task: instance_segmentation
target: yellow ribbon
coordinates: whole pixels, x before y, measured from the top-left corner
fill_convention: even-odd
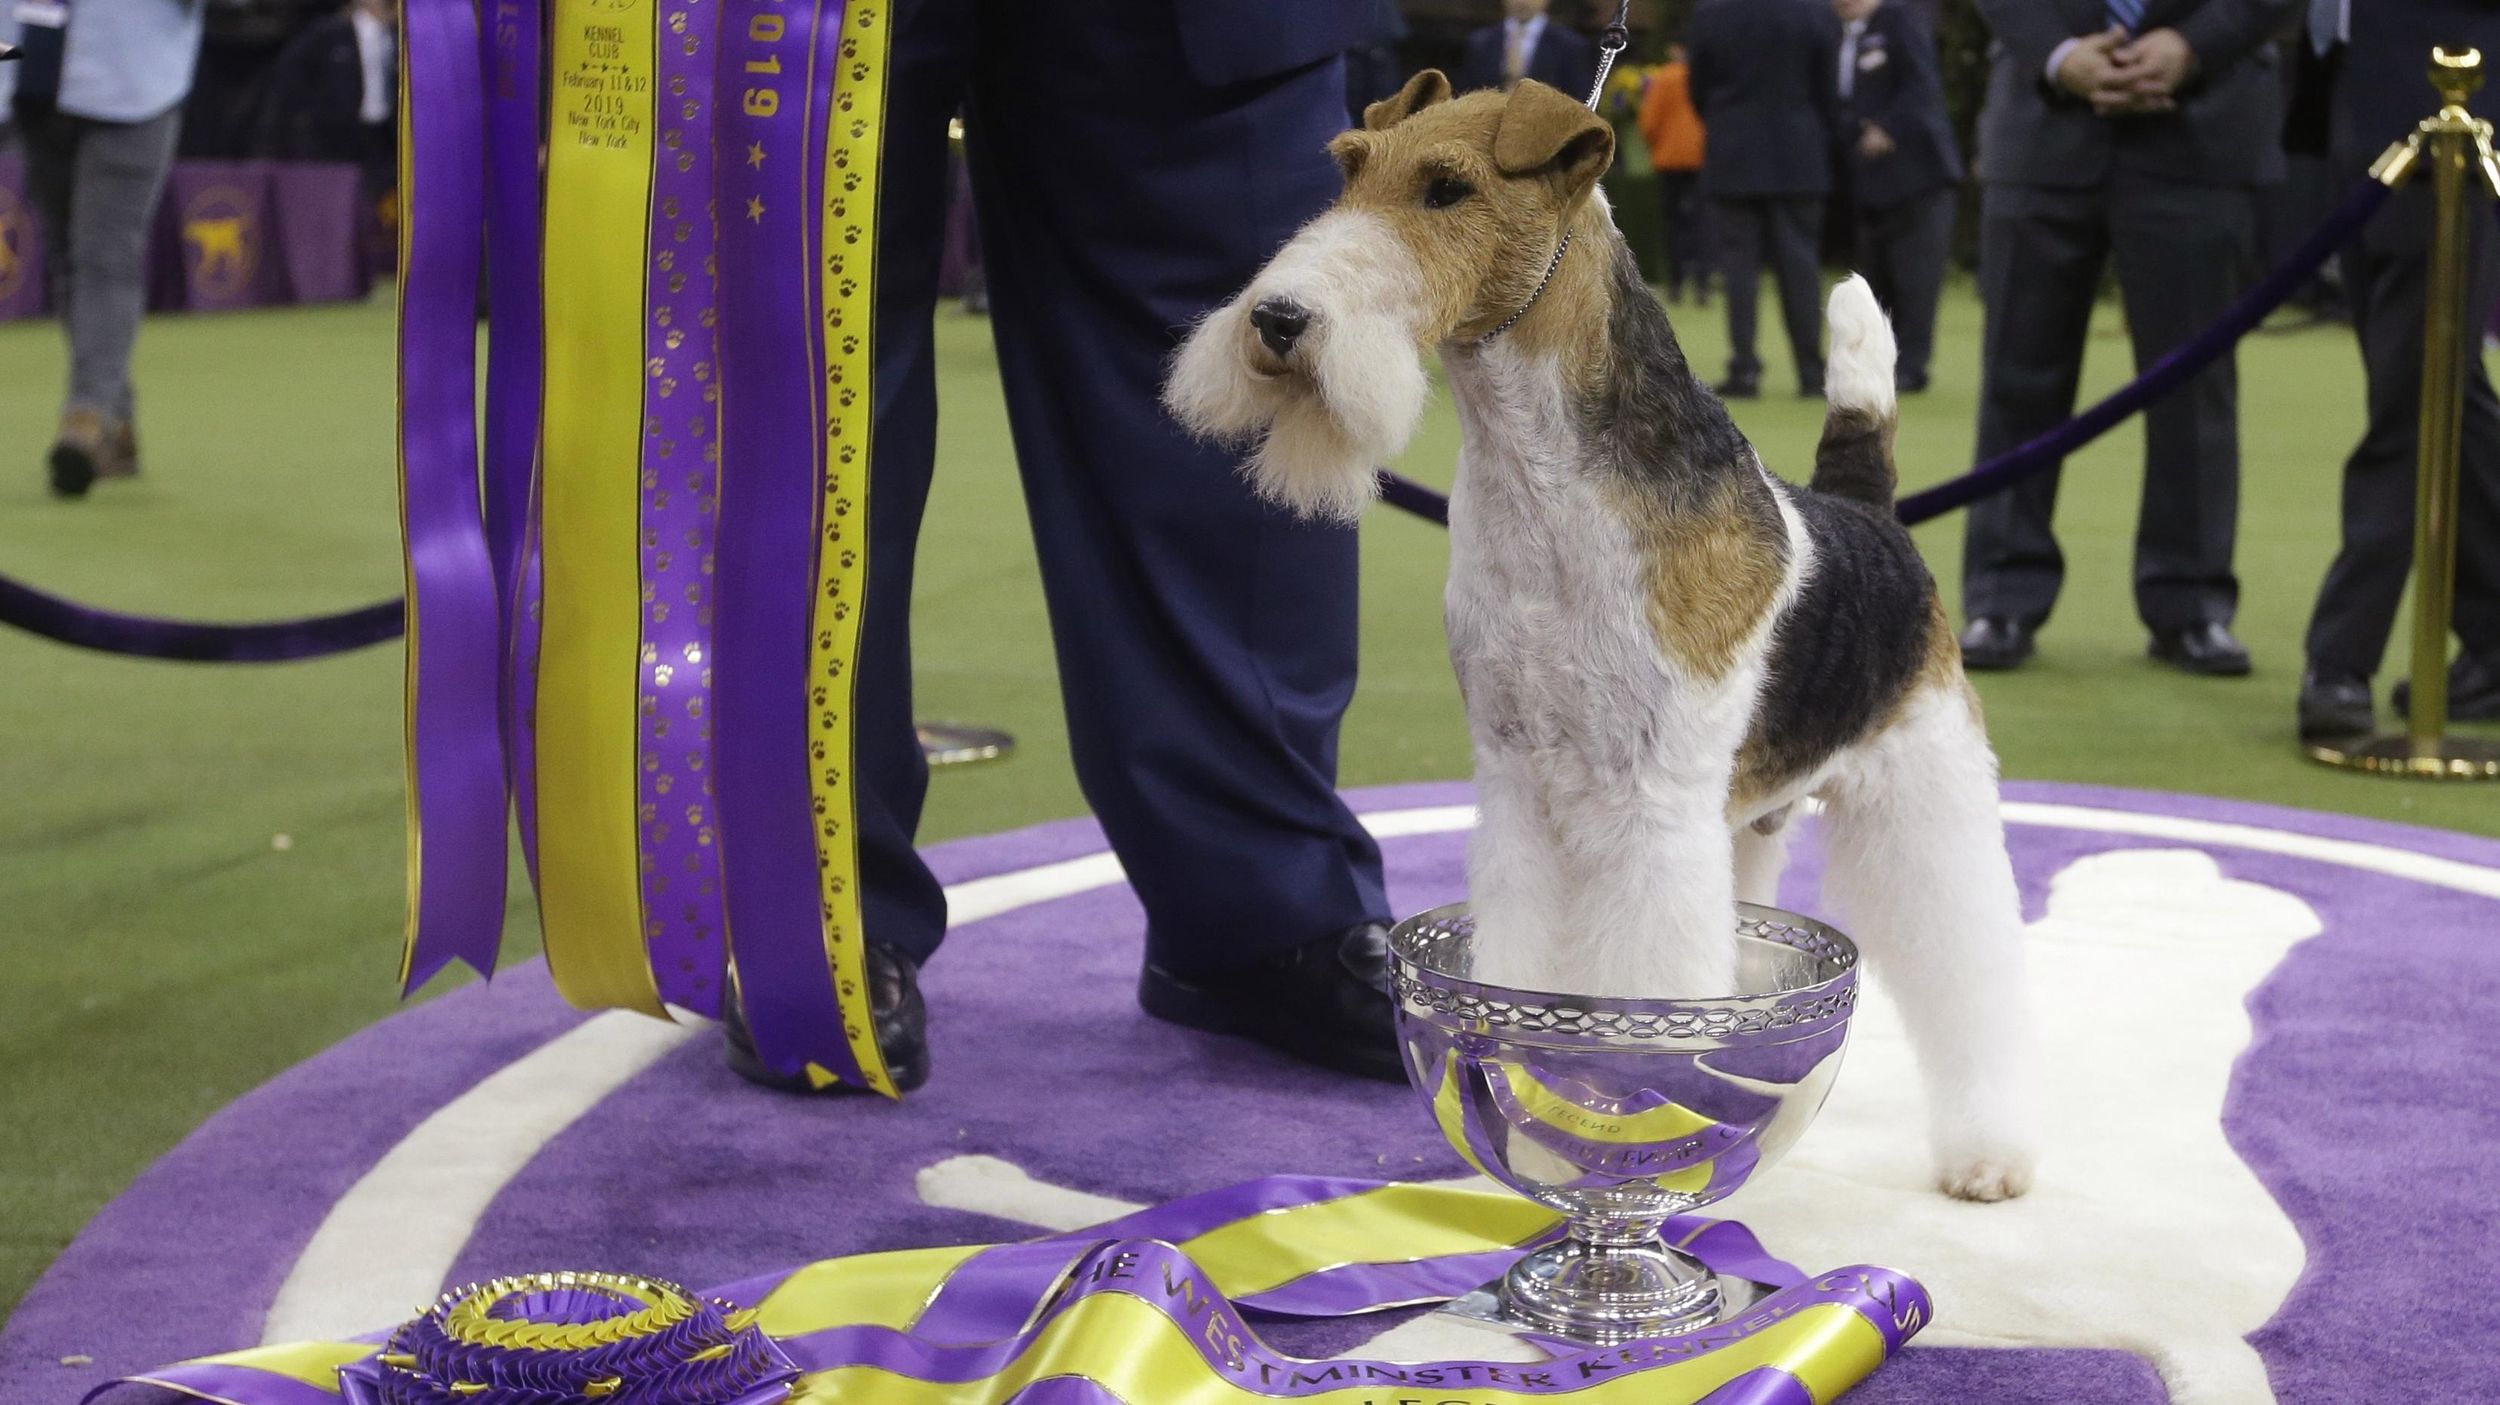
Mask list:
[[[575,1006],[626,1008],[665,1017],[645,950],[636,807],[638,682],[642,644],[639,464],[645,379],[643,354],[654,119],[655,0],[554,0],[545,225],[562,252],[542,259],[546,332],[542,443],[543,613],[537,696],[538,877],[546,953],[556,987]]]
[[[841,1002],[847,1043],[870,1088],[898,1097],[875,1039],[867,987],[857,841],[855,697],[858,642],[866,605],[873,389],[874,236],[890,25],[885,0],[851,0],[842,9],[833,105],[825,137],[822,296],[825,364],[820,407],[826,436],[810,673],[818,682],[814,735],[822,745],[810,777],[817,816],[825,950]],[[809,1074],[819,1087],[835,1080],[822,1066],[810,1065]]]

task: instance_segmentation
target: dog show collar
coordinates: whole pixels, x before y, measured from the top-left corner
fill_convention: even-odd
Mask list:
[[[1572,233],[1566,229],[1538,284],[1525,301],[1504,321],[1478,339],[1478,346],[1489,345],[1520,321],[1533,307],[1550,284],[1572,242]]]

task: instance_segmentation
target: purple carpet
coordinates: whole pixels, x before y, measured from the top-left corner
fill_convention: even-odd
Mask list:
[[[816,1258],[879,1248],[1025,1237],[1031,1227],[922,1204],[915,1173],[952,1155],[996,1155],[1058,1185],[1148,1203],[1272,1172],[1443,1177],[1462,1171],[1403,1090],[1310,1074],[1241,1044],[1154,1024],[1132,1004],[1142,919],[1125,886],[1030,905],[957,929],[927,977],[937,1075],[907,1103],[785,1099],[750,1090],[726,1071],[708,1037],[670,1053],[550,1140],[498,1194],[460,1254],[455,1279],[542,1268],[613,1268],[709,1285]],[[2294,948],[2250,1000],[2257,1036],[2235,1069],[2224,1124],[2230,1142],[2300,1230],[2308,1267],[2273,1321],[2252,1338],[2282,1402],[2376,1399],[2402,1381],[2407,1399],[2477,1399],[2500,1349],[2500,1298],[2453,1288],[2435,1265],[2481,1263],[2500,1247],[2500,1202],[2488,1174],[2500,1137],[2500,1065],[2477,1050],[2500,1002],[2500,907],[2489,897],[2319,858],[2018,822],[2009,833],[2033,916],[2053,875],[2078,858],[2115,849],[2205,847],[2229,876],[2292,893],[2316,909],[2325,931]],[[0,1401],[71,1401],[113,1375],[257,1342],[269,1303],[333,1203],[430,1112],[575,1023],[535,965],[400,1014],[278,1078],[214,1116],[95,1218],[0,1330]],[[2162,1402],[2168,1395],[2149,1364],[2119,1350],[1913,1347],[1849,1397],[1854,1402]],[[2500,842],[2228,801],[2062,786],[2014,785],[2008,799],[2212,821],[2362,843],[2500,871]],[[1090,822],[1067,822],[939,847],[931,857],[949,884],[1100,851]],[[1403,913],[1460,896],[1462,837],[1435,833],[1387,841],[1393,902]],[[1274,1336],[1281,1348],[1313,1354],[1350,1349],[1379,1328],[1373,1323],[1303,1324]],[[1464,787],[1420,785],[1362,793],[1367,812],[1465,801]],[[1813,893],[1815,859],[1805,851],[1791,880],[1798,898]],[[2458,1393],[2410,1388],[2435,1373]]]

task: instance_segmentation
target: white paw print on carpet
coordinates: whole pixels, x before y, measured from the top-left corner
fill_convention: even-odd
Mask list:
[[[1724,1204],[1782,1257],[1808,1266],[1872,1262],[1909,1272],[1931,1289],[1937,1312],[1923,1345],[2119,1347],[2152,1361],[2177,1405],[2270,1405],[2274,1400],[2260,1356],[2241,1339],[2275,1314],[2301,1272],[2305,1253],[2296,1228],[2225,1139],[2220,1120],[2233,1064],[2252,1036],[2244,1001],[2296,944],[2322,930],[2314,910],[2287,892],[2224,877],[2213,858],[2195,850],[2122,850],[2079,859],[2054,879],[2045,916],[2029,929],[2031,978],[2042,1049],[2042,1159],[2036,1188],[2020,1201],[1975,1206],[1935,1194],[1913,1061],[1897,1015],[1880,993],[1861,1004],[1844,1068],[1825,1111],[1780,1167]]]

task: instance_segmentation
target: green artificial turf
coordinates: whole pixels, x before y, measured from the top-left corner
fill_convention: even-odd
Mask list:
[[[12,1304],[91,1213],[199,1121],[242,1092],[392,1010],[403,889],[398,648],[288,666],[213,667],[122,661],[0,633],[0,1128],[0,1309]],[[102,606],[203,618],[278,617],[359,605],[399,590],[391,426],[391,310],[371,305],[151,321],[139,350],[147,477],[71,505],[50,501],[40,483],[62,353],[48,325],[0,326],[0,570]],[[2298,759],[2290,731],[2300,631],[2335,535],[2335,472],[2359,425],[2359,367],[2349,333],[2324,328],[2255,337],[2241,357],[2245,462],[2241,625],[2259,660],[2250,680],[2191,680],[2146,663],[2127,585],[2141,431],[2129,425],[2071,463],[2060,524],[2073,575],[2035,666],[1980,683],[2008,775],[2195,791],[2500,833],[2500,794],[2334,774]],[[934,783],[925,837],[944,840],[1078,813],[1041,601],[984,323],[941,314],[942,453],[915,599],[921,715],[1006,727],[1020,739],[1012,762],[944,771]],[[1343,741],[1347,785],[1465,776],[1468,749],[1440,629],[1441,529],[1380,509],[1365,528],[1363,683]],[[1946,307],[1934,390],[1905,404],[1899,446],[1908,483],[1935,482],[1968,465],[1980,312],[1964,288]],[[1795,476],[1806,466],[1821,416],[1774,371],[1770,397],[1737,410],[1773,468]],[[1400,467],[1446,485],[1457,434],[1443,403]],[[2086,395],[2117,385],[2128,358],[2111,308],[2093,341]],[[1717,311],[1676,319],[1697,366],[1715,374],[1725,341]],[[1961,526],[1949,518],[1920,537],[1952,599]],[[530,904],[516,884],[512,947],[531,945]]]

